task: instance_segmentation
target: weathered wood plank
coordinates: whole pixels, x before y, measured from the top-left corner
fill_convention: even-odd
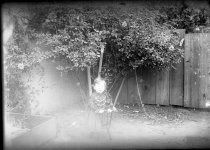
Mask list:
[[[207,77],[206,81],[207,85],[207,92],[206,90],[207,93],[206,100],[210,102],[210,36],[208,33],[208,40],[207,51],[207,55],[206,55],[208,59],[207,60],[207,65],[208,63],[207,68],[206,77]]]
[[[182,60],[179,64],[175,64],[174,67],[177,69],[172,69],[170,72],[170,105],[176,105],[183,106],[183,101],[184,103],[183,97],[184,99],[184,83],[183,85],[184,79],[183,80],[184,76],[184,67],[183,58]]]
[[[117,95],[117,93],[120,87],[120,85],[123,79],[123,77],[120,77],[116,82],[112,89],[110,91],[111,96],[112,96],[113,102],[114,104],[114,100]],[[120,95],[120,93],[117,101],[117,105],[119,103],[121,103]]]
[[[170,72],[170,82],[169,80],[170,84],[170,94],[169,92],[170,98],[170,105],[176,105],[183,106],[184,100],[184,83],[183,85],[184,81],[184,59],[181,59],[181,62],[178,64],[174,64],[175,69],[171,69]],[[180,37],[180,41],[184,38],[185,34],[185,30],[177,30],[179,33]]]
[[[186,34],[188,35],[185,35],[185,48],[184,57],[185,55],[184,60],[184,106],[186,107],[190,107],[191,105],[191,77],[191,52],[192,54],[191,45],[191,38],[190,34]]]
[[[122,88],[120,94],[119,93],[118,103],[123,104],[128,104],[128,93],[127,89],[128,85],[128,78],[126,77]],[[119,81],[122,82],[122,80]]]
[[[142,100],[144,104],[156,104],[156,75],[154,71],[152,71],[149,69],[144,68],[142,71],[142,78],[140,78],[141,91],[142,95]]]
[[[161,105],[169,105],[169,71],[167,70],[161,70],[163,71],[159,71],[157,72],[156,85],[156,104]]]
[[[191,34],[191,38],[192,42],[191,46],[192,52],[191,59],[192,57],[191,66],[191,76],[192,80],[190,81],[192,82],[191,85],[192,90],[191,94],[192,100],[191,98],[192,102],[192,103],[191,107],[195,108],[199,108],[200,86],[200,81],[199,77],[200,73],[200,61],[198,60],[200,60],[199,56],[200,58],[199,52],[201,51],[201,47],[199,45],[199,38],[197,33],[195,37],[195,34]]]
[[[207,60],[207,68],[206,77],[207,89],[206,93],[207,93],[206,97],[206,101],[210,101],[210,34],[208,34],[207,39],[208,43],[207,41],[207,56],[206,54]]]
[[[131,104],[135,104],[139,102],[138,99],[137,87],[136,82],[135,75],[133,71],[128,78],[128,84],[127,82],[128,86],[128,89],[127,87],[128,91],[128,103]]]
[[[206,101],[210,100],[210,91],[209,86],[210,82],[209,78],[210,79],[209,69],[210,65],[210,34],[199,34],[199,40],[200,38],[199,44],[200,42],[199,46],[201,47],[200,56],[200,77],[199,75],[200,81],[200,91],[199,100],[200,98],[199,107],[202,108],[206,108],[205,104],[206,102]]]
[[[199,53],[200,57],[199,62],[200,60],[200,76],[199,74],[200,82],[200,92],[201,92],[199,96],[200,101],[199,102],[199,106],[200,108],[204,108],[205,107],[205,103],[206,91],[205,92],[206,88],[204,87],[208,84],[205,84],[206,80],[205,73],[207,68],[205,68],[205,64],[207,59],[205,55],[206,55],[206,53],[205,46],[201,45],[198,41],[198,43],[201,48]],[[200,33],[198,38],[201,40],[201,38],[206,38],[204,37],[203,37]],[[204,39],[203,39],[204,41],[206,40]]]

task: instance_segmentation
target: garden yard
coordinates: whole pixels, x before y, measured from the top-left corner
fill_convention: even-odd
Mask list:
[[[5,4],[3,8],[3,46],[4,88],[4,123],[6,148],[12,148],[28,149],[32,148],[41,149],[68,149],[97,148],[205,148],[210,147],[210,113],[209,109],[210,103],[210,21],[210,4],[207,0],[198,5],[188,1],[168,2],[159,0],[157,3],[144,1],[135,3],[131,2],[122,3],[117,1],[105,3],[73,3],[39,4],[35,5],[27,4],[18,5],[14,4]]]

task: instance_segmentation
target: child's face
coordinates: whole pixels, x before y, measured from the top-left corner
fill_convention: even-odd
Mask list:
[[[102,81],[95,83],[94,88],[94,90],[98,93],[103,93],[105,91],[106,87],[106,82],[104,80],[100,80]]]

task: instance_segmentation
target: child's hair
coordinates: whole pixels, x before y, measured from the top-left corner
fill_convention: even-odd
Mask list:
[[[102,81],[105,81],[103,78],[99,77],[97,77],[94,81],[94,85]],[[106,82],[105,82],[105,86],[107,86]]]
[[[98,77],[94,80],[94,84],[96,84],[100,82],[101,80],[105,80],[103,78],[99,77]]]

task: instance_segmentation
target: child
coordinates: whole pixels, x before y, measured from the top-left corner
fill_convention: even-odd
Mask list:
[[[93,87],[95,91],[94,91],[89,100],[89,106],[96,114],[99,117],[102,124],[102,126],[109,125],[111,121],[111,117],[108,116],[111,116],[111,111],[116,111],[116,109],[113,105],[111,96],[108,92],[106,88],[107,88],[107,86],[105,80],[100,77],[99,77],[95,79]]]
[[[105,111],[111,112],[113,108],[113,105],[111,96],[108,92],[106,88],[107,88],[107,86],[105,80],[104,80],[100,77],[99,77],[95,79],[93,87],[95,91],[93,93],[90,98],[89,105],[91,109],[95,110],[96,113],[103,113]],[[115,111],[115,108],[114,109]]]

